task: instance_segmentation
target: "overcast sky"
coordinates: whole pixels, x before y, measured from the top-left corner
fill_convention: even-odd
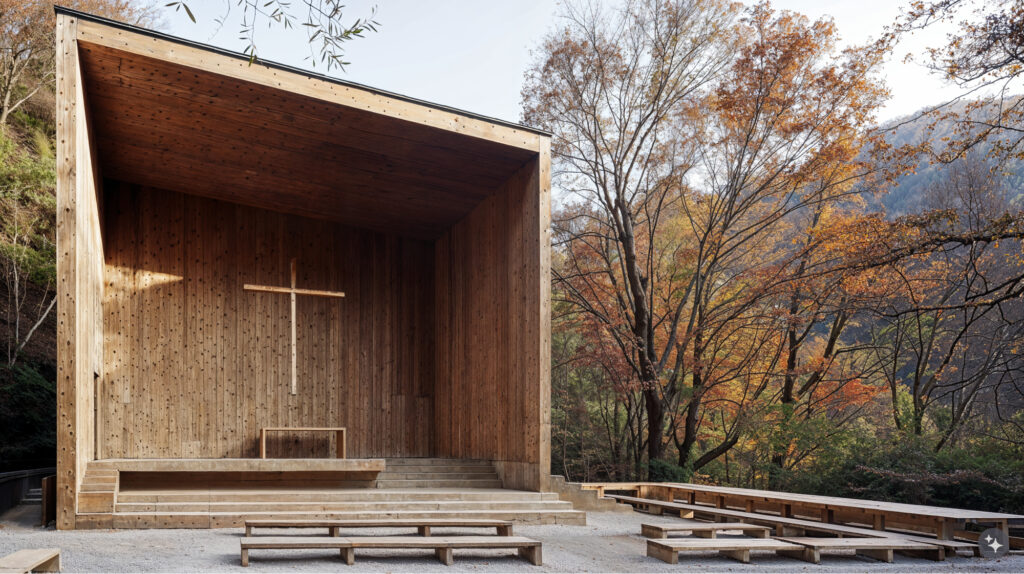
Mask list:
[[[332,75],[382,89],[510,121],[520,120],[520,90],[524,71],[545,32],[559,25],[557,0],[382,0],[378,2],[351,0],[346,9],[351,18],[370,14],[372,7],[377,6],[376,18],[381,24],[380,31],[348,44],[346,59],[351,62],[344,73],[333,71]],[[917,64],[905,64],[902,57],[909,52],[920,53],[925,46],[943,44],[942,31],[933,31],[903,46],[885,69],[885,77],[893,96],[881,115],[883,121],[950,98],[956,92]],[[861,43],[877,35],[896,17],[902,0],[775,0],[774,7],[793,10],[814,18],[833,16],[844,42]],[[167,14],[163,28],[168,33],[238,51],[246,46],[238,37],[237,7],[220,30],[214,22],[235,0],[193,0],[189,3],[200,22],[194,24],[181,12]],[[305,68],[311,67],[309,48],[302,30],[285,32],[279,27],[258,30],[261,58]],[[319,65],[316,71],[327,72]]]

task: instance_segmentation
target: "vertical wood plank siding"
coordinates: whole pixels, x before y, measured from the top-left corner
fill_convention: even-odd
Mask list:
[[[269,426],[347,426],[350,430],[349,457],[429,456],[433,447],[434,270],[432,244],[208,199],[108,181],[105,212],[107,289],[103,307],[106,370],[100,382],[103,458],[256,457],[259,428]],[[287,295],[242,290],[242,284],[288,285],[291,257],[297,257],[299,287],[345,291],[345,299],[298,297],[298,395],[290,395],[290,303]],[[274,437],[268,446],[271,455],[326,456],[332,447],[322,435]]]
[[[549,419],[540,412],[549,401],[550,319],[549,266],[548,246],[549,190],[541,182],[546,160],[541,156],[525,165],[499,190],[436,242],[437,343],[438,349],[435,401],[436,455],[441,457],[494,459],[506,487],[539,490],[545,488],[549,462]]]

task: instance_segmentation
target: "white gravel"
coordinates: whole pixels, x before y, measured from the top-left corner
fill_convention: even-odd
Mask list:
[[[937,562],[898,556],[892,565],[850,555],[824,555],[820,566],[768,554],[754,555],[749,566],[711,553],[684,554],[675,566],[645,556],[645,541],[639,534],[640,522],[671,523],[673,519],[634,513],[588,513],[588,526],[537,525],[517,525],[516,533],[543,541],[544,567],[534,567],[507,551],[455,551],[455,564],[446,568],[426,551],[357,551],[355,567],[346,567],[336,552],[326,550],[294,551],[251,551],[251,567],[240,567],[238,540],[243,529],[185,530],[57,531],[30,525],[38,515],[38,506],[22,506],[0,517],[0,556],[29,547],[60,547],[64,572],[368,572],[772,572],[815,572],[826,574],[845,572],[1024,572],[1024,556],[1010,556],[995,560],[956,557]],[[294,531],[311,534],[321,531]],[[380,532],[367,529],[367,534]]]

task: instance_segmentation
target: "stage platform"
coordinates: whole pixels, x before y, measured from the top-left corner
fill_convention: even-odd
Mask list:
[[[380,473],[386,469],[386,461],[382,458],[359,459],[200,459],[108,459],[89,462],[89,470],[111,470],[121,472],[291,472],[367,472]]]
[[[492,463],[485,461],[434,459],[206,459],[191,460],[113,459],[89,462],[76,519],[76,528],[217,528],[240,527],[249,519],[486,518],[536,524],[585,524],[586,516],[553,493],[504,489]]]

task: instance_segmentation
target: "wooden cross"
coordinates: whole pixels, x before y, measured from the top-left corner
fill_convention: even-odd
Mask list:
[[[291,331],[291,395],[297,394],[297,369],[296,364],[297,358],[296,295],[305,295],[341,298],[345,296],[344,292],[339,292],[303,289],[296,288],[296,258],[291,258],[291,287],[268,286],[249,284],[242,285],[244,290],[278,293],[286,293],[290,295],[291,311],[290,323]]]

